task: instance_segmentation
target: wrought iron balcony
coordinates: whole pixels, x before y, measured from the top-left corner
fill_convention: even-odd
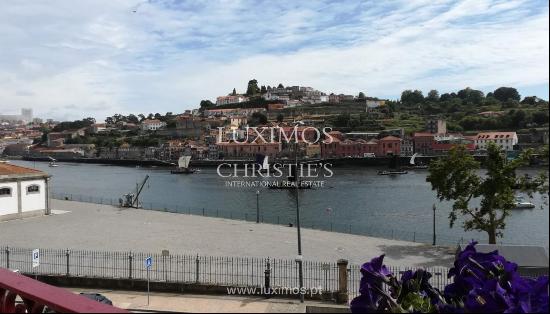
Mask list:
[[[82,296],[75,294],[63,289],[51,286],[6,269],[0,268],[0,313],[42,313],[46,307],[48,310],[60,313],[128,313],[128,311],[94,301]],[[16,302],[18,297],[23,301],[21,303]]]

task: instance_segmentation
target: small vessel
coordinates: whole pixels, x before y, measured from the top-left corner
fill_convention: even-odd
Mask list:
[[[399,157],[395,154],[392,159],[390,161],[390,170],[379,170],[377,174],[380,175],[401,175],[409,173],[405,170],[402,170],[399,164]]]
[[[414,153],[416,154],[413,154],[409,162],[409,166],[408,166],[404,168],[412,170],[415,169],[428,169],[428,166],[426,165],[417,165],[415,161],[415,160],[418,155],[418,153]]]
[[[533,203],[526,201],[522,198],[516,198],[515,203],[515,207],[512,209],[532,209],[536,207]]]
[[[50,160],[49,167],[58,167],[59,165],[57,164],[57,160],[51,157],[49,157]]]
[[[178,168],[174,170],[171,171],[172,174],[191,174],[196,172],[196,169],[193,169],[189,168],[189,164],[191,159],[191,156],[181,156],[178,161]]]
[[[270,166],[269,163],[269,156],[266,156],[262,154],[257,154],[256,157],[256,163],[259,167],[259,171],[264,173],[269,171]]]
[[[409,171],[403,170],[394,170],[396,171],[390,170],[381,170],[376,174],[381,175],[398,175],[407,174],[408,172]]]

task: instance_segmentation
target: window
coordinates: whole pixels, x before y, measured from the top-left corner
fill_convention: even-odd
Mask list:
[[[39,185],[31,185],[27,187],[27,194],[33,194],[40,193],[40,189]]]
[[[0,197],[11,197],[12,193],[12,192],[11,188],[3,187],[4,188],[0,188]]]

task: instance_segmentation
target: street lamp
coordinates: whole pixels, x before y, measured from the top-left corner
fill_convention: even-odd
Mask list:
[[[256,223],[259,223],[260,221],[260,215],[259,202],[259,198],[260,192],[258,189],[256,192],[257,203],[256,201],[257,205],[257,209],[256,210],[257,216]]]
[[[303,258],[302,253],[301,234],[300,219],[299,196],[299,183],[298,156],[298,133],[296,130],[296,136],[294,153],[295,157],[295,172],[294,176],[296,187],[295,195],[296,199],[296,223],[297,227],[298,247],[298,255],[296,261],[298,264],[299,277],[300,299],[301,304],[304,302],[303,285]],[[295,127],[301,125],[305,124],[301,121],[297,121]]]

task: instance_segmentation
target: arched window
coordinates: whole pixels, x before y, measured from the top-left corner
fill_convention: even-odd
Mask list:
[[[0,187],[0,197],[11,197],[12,195],[12,189],[7,187]]]
[[[33,194],[40,193],[40,186],[38,185],[31,185],[27,187],[27,194]]]

